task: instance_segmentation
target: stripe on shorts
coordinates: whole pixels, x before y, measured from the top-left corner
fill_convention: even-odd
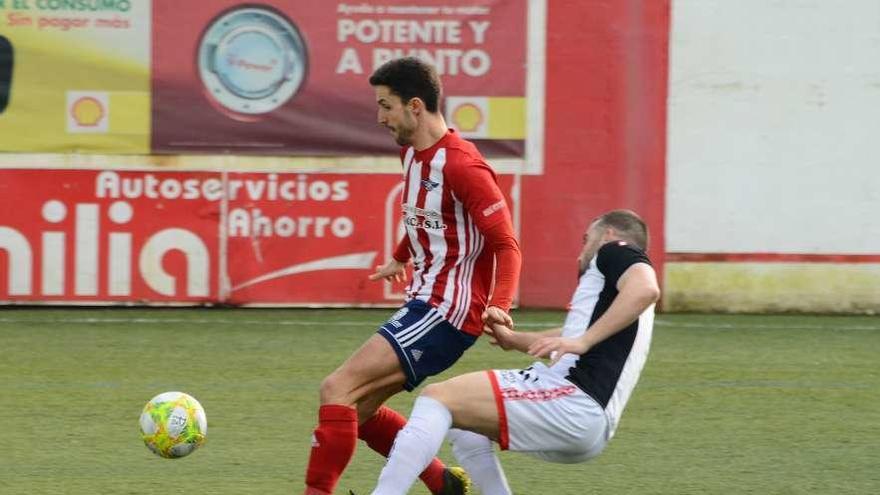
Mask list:
[[[403,347],[407,347],[423,336],[437,325],[443,321],[443,318],[432,308],[417,322],[394,336],[396,341]]]
[[[509,433],[507,417],[504,402],[495,372],[492,370],[486,370],[492,387],[498,413],[499,421],[499,445],[502,450],[509,450]]]

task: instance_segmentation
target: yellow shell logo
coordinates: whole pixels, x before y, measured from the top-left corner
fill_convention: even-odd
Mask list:
[[[92,97],[83,97],[76,100],[71,107],[71,114],[77,125],[84,127],[94,127],[98,125],[104,116],[104,108],[100,101]]]
[[[455,126],[462,132],[475,132],[483,121],[483,115],[481,109],[475,105],[470,103],[466,103],[455,108],[452,114],[452,119]]]

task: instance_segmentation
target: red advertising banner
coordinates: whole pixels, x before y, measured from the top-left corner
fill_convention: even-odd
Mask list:
[[[401,176],[387,175],[284,174],[228,174],[227,187],[229,194],[228,209],[225,213],[229,283],[226,293],[218,296],[234,304],[258,303],[386,303],[382,284],[368,281],[366,276],[390,255],[384,247],[384,235],[395,229],[399,218]]]
[[[434,64],[442,75],[446,98],[445,113],[451,125],[476,142],[485,155],[523,158],[525,145],[528,8],[527,0],[428,0],[415,3],[408,0],[351,3],[296,0],[267,0],[257,4],[231,0],[192,0],[184,5],[174,0],[153,0],[152,98],[152,151],[160,153],[220,152],[325,156],[394,154],[398,151],[386,131],[375,123],[376,107],[368,77],[382,62],[403,56],[417,56]]]
[[[212,300],[218,291],[216,268],[218,248],[218,200],[222,193],[222,184],[217,174],[183,173],[165,174],[68,170],[24,170],[0,169],[0,209],[3,213],[0,223],[0,261],[5,254],[5,263],[0,263],[0,299],[10,301],[74,301],[81,302],[142,300],[204,302]]]
[[[321,304],[394,304],[402,298],[402,288],[366,280],[376,265],[387,260],[402,231],[400,224],[400,176],[385,175],[244,173],[0,169],[0,302],[96,302],[191,303],[225,302],[238,304],[296,305]],[[509,192],[513,183],[510,177],[501,177],[502,190]]]

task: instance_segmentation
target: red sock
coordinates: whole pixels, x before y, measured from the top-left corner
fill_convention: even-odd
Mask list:
[[[354,454],[357,438],[357,413],[355,408],[341,405],[324,405],[319,408],[319,423],[313,434],[313,443],[306,475],[306,494],[332,493],[343,471]]]
[[[397,433],[406,425],[406,420],[402,415],[383,405],[372,417],[358,427],[358,437],[366,442],[370,448],[384,456],[388,457]],[[420,478],[432,493],[439,493],[443,487],[443,475],[445,466],[439,459],[435,458],[421,474]]]

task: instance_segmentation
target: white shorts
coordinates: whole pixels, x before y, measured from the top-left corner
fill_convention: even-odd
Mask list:
[[[608,422],[604,410],[598,403],[570,381],[566,380],[560,371],[555,371],[540,362],[535,362],[531,367],[521,370],[487,370],[493,388],[499,415],[499,443],[502,449],[523,452],[550,462],[565,463],[583,462],[599,454],[607,443]]]

